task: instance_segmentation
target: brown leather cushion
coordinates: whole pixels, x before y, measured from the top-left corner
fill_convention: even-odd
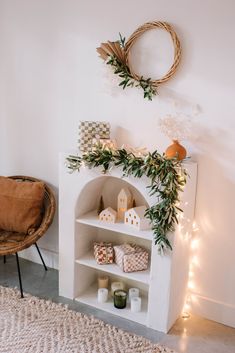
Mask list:
[[[32,233],[40,224],[42,217],[42,211],[45,188],[43,182],[18,181],[4,177],[0,177],[0,229],[22,233]]]

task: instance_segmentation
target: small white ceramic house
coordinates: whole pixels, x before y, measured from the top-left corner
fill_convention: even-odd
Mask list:
[[[122,188],[118,195],[117,206],[117,215],[118,219],[124,221],[124,216],[126,211],[132,207],[133,203],[132,195],[128,188]]]
[[[99,220],[103,222],[111,223],[115,223],[117,218],[117,212],[113,209],[110,207],[109,207],[105,209],[99,214]]]
[[[136,207],[132,208],[125,212],[125,216],[124,223],[128,225],[132,226],[139,230],[144,230],[151,229],[151,225],[149,220],[146,218],[144,216],[146,210],[146,206],[138,206],[140,207]]]

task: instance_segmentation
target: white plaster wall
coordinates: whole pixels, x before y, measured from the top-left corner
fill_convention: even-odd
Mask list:
[[[151,0],[142,1],[128,0],[110,1],[46,0],[0,0],[0,124],[0,142],[1,174],[20,174],[33,175],[49,182],[56,190],[58,185],[58,153],[72,148],[76,145],[78,119],[107,120],[111,121],[113,134],[121,145],[124,141],[134,145],[143,145],[152,150],[156,148],[163,152],[170,141],[158,130],[158,118],[177,109],[192,115],[192,129],[198,137],[194,142],[184,142],[190,153],[199,165],[196,219],[200,228],[199,233],[198,264],[195,269],[194,292],[198,294],[194,310],[208,317],[235,326],[235,322],[225,312],[235,313],[235,271],[234,267],[235,249],[234,230],[235,226],[233,201],[235,197],[235,160],[234,156],[235,134],[235,103],[233,90],[235,82],[234,63],[235,59],[234,38],[235,24],[234,19],[235,1]],[[181,40],[183,51],[182,63],[175,77],[159,89],[160,96],[152,102],[144,101],[140,92],[133,89],[128,91],[114,90],[110,91],[107,86],[101,62],[94,49],[103,41],[116,39],[119,31],[127,37],[143,22],[154,19],[167,21],[173,24]],[[146,74],[159,73],[153,66],[151,47],[155,35],[164,54],[170,54],[170,48],[157,34],[149,35],[141,45],[150,56],[144,54],[139,65]],[[56,224],[40,243],[41,248],[56,252],[58,242]],[[201,113],[194,117],[193,108],[198,104]],[[143,66],[143,62],[149,64],[149,69]],[[153,50],[155,55],[157,48],[154,44]]]

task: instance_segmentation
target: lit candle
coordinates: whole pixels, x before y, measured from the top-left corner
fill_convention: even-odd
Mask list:
[[[129,299],[131,302],[131,299],[135,297],[139,297],[139,289],[137,288],[130,288],[129,291]]]
[[[111,295],[114,296],[114,291],[117,290],[124,290],[125,288],[125,286],[123,282],[113,282],[111,285]]]
[[[115,290],[114,295],[114,306],[119,309],[122,309],[126,307],[127,296],[127,292],[123,290]]]
[[[139,297],[135,297],[131,298],[131,311],[135,313],[140,312],[141,310],[141,298]]]
[[[99,276],[98,279],[98,288],[105,288],[109,289],[108,288],[109,277],[107,276]]]
[[[97,298],[99,303],[105,303],[108,299],[108,289],[106,288],[100,288],[99,287],[98,292]]]

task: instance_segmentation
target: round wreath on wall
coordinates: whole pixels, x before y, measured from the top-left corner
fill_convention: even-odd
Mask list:
[[[121,80],[119,84],[124,90],[127,87],[138,87],[144,90],[144,98],[151,100],[158,92],[158,87],[163,83],[169,80],[174,74],[179,64],[181,56],[181,46],[177,35],[171,25],[166,22],[154,21],[152,22],[148,22],[139,27],[130,37],[127,41],[119,32],[120,39],[115,42],[111,42],[101,43],[101,46],[96,49],[102,59],[113,68],[115,74],[119,76]],[[156,79],[146,78],[135,73],[132,68],[130,62],[130,52],[132,47],[144,32],[153,29],[160,29],[158,28],[166,30],[170,34],[174,48],[174,61],[166,74],[161,78]]]

